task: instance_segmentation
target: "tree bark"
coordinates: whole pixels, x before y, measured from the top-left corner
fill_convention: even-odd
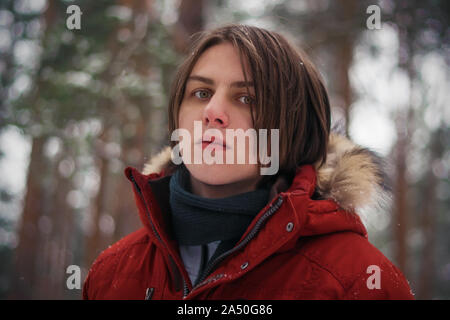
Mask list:
[[[334,84],[336,88],[335,91],[339,98],[339,101],[343,111],[345,135],[349,137],[350,112],[351,105],[353,101],[353,95],[349,75],[349,71],[353,62],[353,53],[354,45],[356,40],[354,32],[345,32],[336,38],[335,47],[335,59],[334,64],[336,72],[335,74],[336,80]],[[353,27],[352,22],[356,13],[357,7],[357,2],[354,0],[348,0],[336,5],[337,18],[340,23],[347,24],[349,28]]]
[[[103,248],[103,244],[101,231],[99,227],[99,219],[104,211],[105,203],[105,199],[107,191],[107,181],[109,173],[108,166],[109,161],[108,160],[104,153],[103,147],[105,142],[100,139],[96,154],[100,179],[98,192],[91,210],[91,215],[89,232],[86,238],[87,245],[86,248],[84,261],[86,266],[90,266]]]
[[[178,12],[179,13],[178,20],[175,26],[174,41],[174,45],[176,50],[181,53],[185,53],[191,41],[191,36],[195,33],[203,30],[204,26],[203,10],[204,10],[204,0],[181,0]]]
[[[35,291],[37,283],[37,277],[36,273],[37,263],[40,254],[38,250],[41,240],[38,225],[39,219],[45,211],[44,201],[45,199],[45,188],[43,185],[45,174],[46,163],[43,153],[43,149],[46,139],[43,137],[35,137],[32,141],[32,145],[27,178],[27,187],[18,235],[18,245],[15,251],[16,266],[14,271],[15,273],[11,294],[12,298],[19,299],[32,299]]]
[[[394,233],[396,248],[396,261],[397,265],[405,274],[408,273],[407,266],[407,245],[406,240],[408,227],[407,224],[407,218],[409,209],[407,201],[408,197],[407,168],[406,164],[408,145],[408,138],[406,134],[402,129],[406,122],[404,119],[398,119],[397,123],[398,133],[398,139],[395,148],[395,169],[396,175],[394,187],[394,206],[393,210],[394,222]]]
[[[439,128],[433,135],[430,151],[430,167],[427,176],[423,199],[424,207],[421,218],[421,227],[424,237],[424,244],[422,249],[421,270],[419,274],[418,293],[418,299],[427,300],[431,299],[434,291],[434,283],[433,283],[435,272],[435,259],[434,259],[436,239],[436,215],[435,211],[437,210],[436,199],[436,190],[438,182],[438,179],[433,172],[433,163],[437,160],[441,159],[445,150],[445,147],[442,143],[442,138],[443,130]]]

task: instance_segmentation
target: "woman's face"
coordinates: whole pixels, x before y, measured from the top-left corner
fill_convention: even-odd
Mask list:
[[[248,158],[249,143],[246,138],[245,148],[238,149],[234,141],[226,141],[226,129],[243,129],[243,131],[253,128],[250,105],[254,99],[254,89],[251,83],[252,79],[248,78],[250,95],[247,92],[238,50],[230,43],[222,43],[209,48],[200,56],[191,73],[186,84],[185,92],[179,112],[179,128],[188,130],[191,136],[191,154],[193,160],[194,146],[204,154],[205,148],[214,156],[216,152],[223,153],[223,164],[207,164],[203,159],[199,165],[193,162],[183,161],[191,175],[192,192],[207,197],[222,197],[253,190],[260,178],[258,165]],[[224,147],[216,137],[214,143],[210,145],[211,135],[207,134],[207,129],[217,129],[223,138]],[[194,121],[201,125],[202,136],[199,142],[194,138]],[[246,156],[244,164],[236,162],[238,152],[245,152]],[[226,161],[226,153],[234,150],[234,161]]]

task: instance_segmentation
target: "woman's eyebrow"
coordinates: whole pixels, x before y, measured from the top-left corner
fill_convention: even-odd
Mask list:
[[[254,87],[254,83],[250,81],[247,82],[243,81],[238,81],[231,83],[230,87],[242,88],[247,87]]]
[[[209,78],[197,75],[191,75],[193,76],[189,76],[187,80],[189,81],[192,80],[203,82],[210,85],[214,85],[214,80]],[[254,83],[250,81],[246,82],[244,81],[236,81],[232,83],[231,82],[230,87],[242,88],[245,87],[253,87],[254,85]]]
[[[201,76],[195,75],[193,75],[188,77],[187,81],[194,80],[206,83],[207,84],[213,85],[214,83],[214,81],[212,79]]]

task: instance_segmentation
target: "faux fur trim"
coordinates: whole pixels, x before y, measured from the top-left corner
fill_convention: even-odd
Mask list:
[[[167,146],[161,151],[156,155],[151,158],[144,166],[142,173],[146,175],[153,173],[160,173],[162,170],[167,168],[171,163],[171,147]]]
[[[372,210],[384,209],[390,203],[390,189],[386,173],[386,166],[382,158],[372,151],[355,144],[343,136],[334,134],[330,135],[326,162],[319,168],[316,167],[317,173],[317,181],[316,188],[321,197],[325,199],[332,199],[338,203],[341,208],[351,212],[357,212],[365,223],[368,221],[368,215],[373,214]]]
[[[341,135],[331,134],[328,147],[327,160],[321,167],[316,166],[317,174],[317,193],[324,199],[333,199],[345,210],[353,212],[357,211],[363,220],[365,220],[364,214],[365,210],[376,207],[383,207],[388,203],[389,197],[389,189],[387,186],[384,164],[380,157],[368,149],[357,145]],[[173,166],[171,159],[171,148],[167,147],[151,159],[144,167],[143,174],[158,173]]]

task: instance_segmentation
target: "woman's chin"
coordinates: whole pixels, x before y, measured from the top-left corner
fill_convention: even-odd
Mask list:
[[[256,168],[252,168],[247,165],[214,164],[209,165],[207,164],[198,164],[194,165],[186,165],[186,166],[192,176],[199,181],[206,184],[213,185],[224,185],[233,183],[248,179],[250,177],[254,176]]]

